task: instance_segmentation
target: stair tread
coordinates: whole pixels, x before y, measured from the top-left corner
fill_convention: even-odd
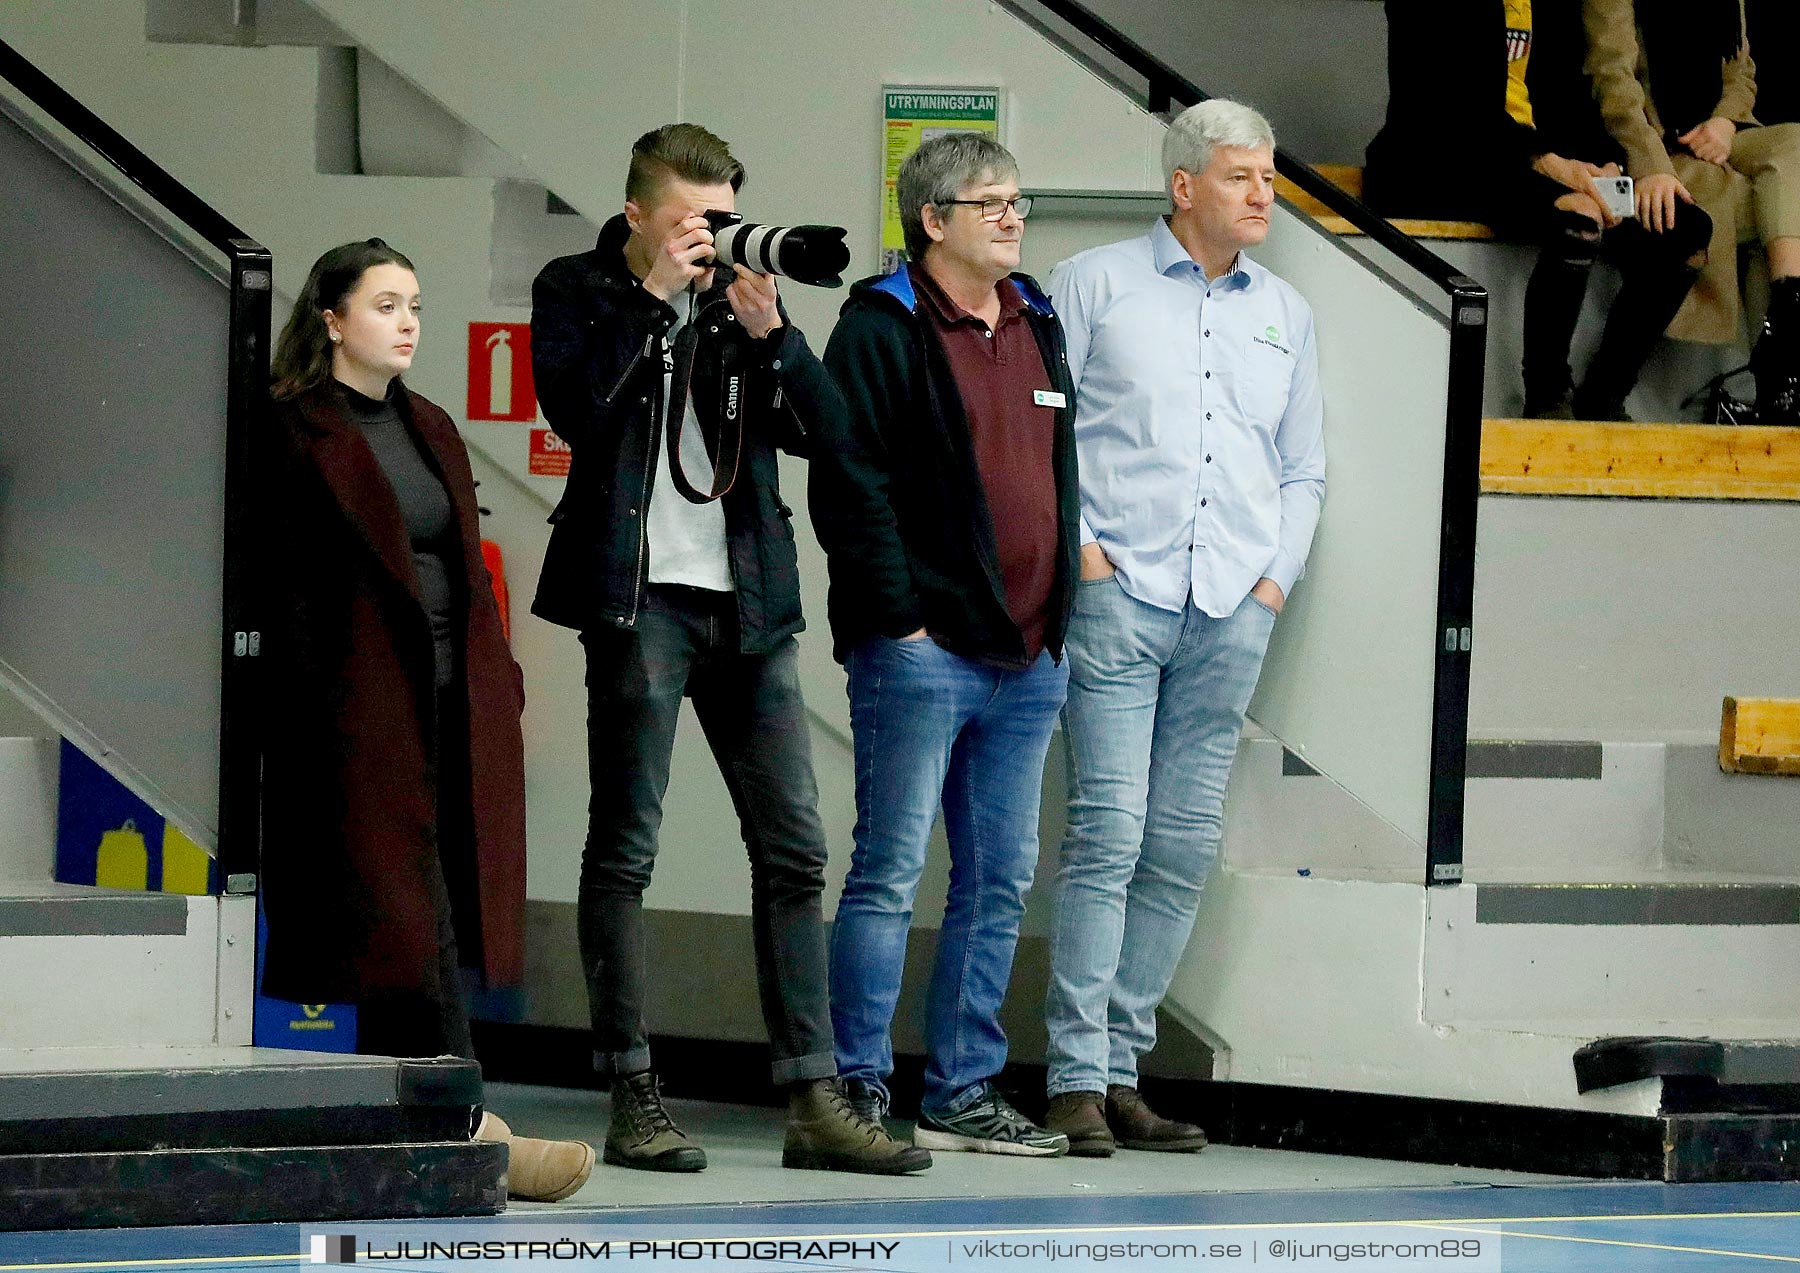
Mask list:
[[[11,1075],[114,1072],[221,1071],[257,1071],[273,1069],[343,1069],[392,1068],[395,1059],[362,1055],[228,1045],[193,1045],[165,1047],[66,1047],[0,1048],[0,1082]]]
[[[165,904],[172,899],[182,899],[187,895],[152,892],[91,885],[69,884],[51,880],[23,878],[0,879],[0,900],[44,901],[105,900],[129,899],[134,900],[156,899]]]
[[[46,881],[15,881],[0,885],[0,938],[75,938],[99,936],[183,936],[188,932],[189,898],[185,895],[60,884]]]
[[[1725,878],[1713,876],[1690,878],[1643,880],[1565,880],[1527,879],[1513,880],[1495,879],[1464,881],[1482,887],[1527,890],[1603,889],[1617,891],[1658,892],[1678,892],[1713,891],[1728,892],[1761,891],[1800,892],[1800,882],[1788,879]]]
[[[245,1047],[178,1047],[174,1048],[45,1048],[0,1050],[0,1123],[55,1119],[113,1118],[256,1110],[306,1110],[353,1107],[384,1109],[413,1104],[479,1103],[478,1077],[469,1085],[473,1063],[450,1058],[419,1060]],[[476,1093],[465,1103],[466,1088]]]
[[[1800,925],[1800,884],[1792,883],[1713,882],[1477,884],[1475,890],[1477,925],[1563,925],[1584,927],[1707,926],[1727,928]]]

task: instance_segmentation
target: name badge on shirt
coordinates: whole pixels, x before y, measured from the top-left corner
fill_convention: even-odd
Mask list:
[[[1034,405],[1061,408],[1066,407],[1066,398],[1063,393],[1044,390],[1036,390],[1033,394]]]

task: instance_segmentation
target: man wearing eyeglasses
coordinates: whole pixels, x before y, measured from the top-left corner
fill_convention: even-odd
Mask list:
[[[1068,639],[1071,680],[1066,718],[1072,777],[1047,996],[1049,1125],[1068,1134],[1077,1156],[1108,1156],[1116,1147],[1193,1153],[1206,1144],[1202,1129],[1152,1112],[1138,1091],[1138,1061],[1155,1043],[1155,1015],[1191,933],[1200,893],[1220,844],[1224,795],[1243,721],[1274,624],[1307,559],[1325,493],[1322,406],[1311,310],[1297,291],[1247,255],[1267,237],[1274,200],[1274,138],[1267,120],[1243,104],[1217,99],[1194,106],[1172,121],[1161,151],[1172,211],[1139,238],[1086,251],[1055,267],[1050,287],[1067,326],[1081,462],[1081,579]]]
[[[942,805],[953,867],[925,1010],[927,1065],[915,1143],[925,1148],[1048,1157],[1066,1153],[1068,1141],[1024,1119],[993,1084],[1008,1055],[998,1015],[1009,981],[1025,895],[1035,875],[1043,763],[1068,680],[1060,655],[1079,562],[1072,401],[1060,325],[1042,291],[1017,269],[1029,198],[1020,196],[1016,161],[985,134],[952,133],[925,142],[900,169],[896,190],[910,264],[854,287],[824,356],[848,403],[844,419],[821,425],[810,481],[812,515],[831,564],[829,607],[836,657],[846,664],[857,777],[855,851],[836,915],[831,954],[832,1013],[839,1071],[859,1112],[874,1119],[887,1109],[892,1027],[915,896],[938,806]]]

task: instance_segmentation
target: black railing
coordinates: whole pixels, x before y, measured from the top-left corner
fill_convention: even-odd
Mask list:
[[[1445,447],[1435,648],[1436,652],[1425,883],[1434,885],[1459,883],[1462,879],[1464,803],[1481,420],[1488,305],[1486,288],[1391,224],[1308,165],[1278,150],[1275,157],[1278,172],[1442,291],[1447,299],[1450,343],[1445,425]],[[1208,95],[1151,51],[1075,0],[1000,0],[1004,6],[1130,94],[1138,95],[1151,113],[1166,114],[1207,99]],[[1141,85],[1108,73],[1108,62],[1126,69]]]
[[[250,530],[251,438],[267,395],[272,294],[271,253],[193,193],[4,41],[0,41],[0,74],[19,94],[127,180],[149,201],[226,257],[229,269],[229,332],[224,506],[222,663],[217,861],[228,892],[254,889],[260,850],[260,750],[254,726],[254,664],[261,638],[252,621]]]

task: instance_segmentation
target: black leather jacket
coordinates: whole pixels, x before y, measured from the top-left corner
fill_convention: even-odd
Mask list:
[[[675,310],[646,291],[627,266],[622,252],[629,232],[622,214],[607,222],[593,251],[550,261],[534,281],[531,348],[536,393],[549,424],[571,449],[571,466],[565,494],[550,518],[552,532],[531,612],[553,623],[578,629],[634,626],[641,608],[648,572],[647,516],[660,448],[653,448],[654,425],[664,409],[661,340],[679,321]],[[808,454],[812,418],[836,401],[836,390],[800,331],[787,321],[765,340],[753,340],[738,326],[723,293],[732,271],[720,267],[713,288],[698,299],[701,335],[690,386],[703,425],[722,405],[725,361],[743,369],[744,451],[736,484],[722,500],[744,653],[764,652],[803,627],[791,508],[780,499],[777,448],[799,455]]]

